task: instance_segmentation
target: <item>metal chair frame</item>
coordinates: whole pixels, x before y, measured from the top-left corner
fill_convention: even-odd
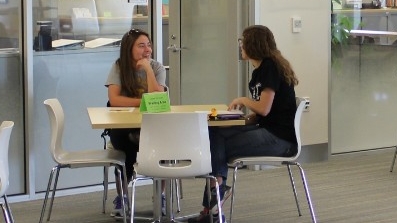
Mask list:
[[[126,179],[125,174],[125,154],[122,152],[114,150],[86,150],[69,152],[62,149],[62,140],[64,124],[64,115],[62,107],[57,98],[44,100],[44,103],[47,109],[51,126],[51,137],[50,150],[53,160],[58,164],[52,168],[49,179],[39,222],[42,223],[46,209],[49,192],[52,191],[52,194],[47,219],[49,222],[51,214],[60,171],[63,168],[69,168],[74,169],[74,168],[97,167],[108,167],[113,166],[117,169],[120,182],[121,182],[121,171],[123,171],[124,179]],[[124,199],[121,199],[124,208],[123,210],[124,214],[123,219],[124,223],[127,222],[128,205],[124,204]],[[107,192],[107,176],[104,180],[104,198],[103,206],[105,203],[105,196]],[[123,196],[128,196],[128,191],[124,191],[122,186],[120,189]],[[55,180],[53,183],[54,172],[55,174]],[[125,180],[124,183],[125,188],[127,188]],[[103,207],[103,213],[104,211],[104,205]]]
[[[180,213],[181,209],[180,200],[183,199],[182,180],[180,179],[175,179],[173,183],[175,184],[175,192],[176,200],[177,212]],[[109,167],[105,166],[103,171],[104,177],[103,184],[104,188],[103,201],[103,213],[105,213],[105,209],[106,205],[108,188],[108,179]],[[110,135],[109,134],[110,129],[105,129],[101,134],[101,138],[103,139],[104,143],[104,150],[109,149],[114,149],[113,146],[110,141],[108,142],[106,137]]]
[[[296,160],[299,156],[301,151],[300,126],[301,116],[305,106],[306,100],[302,98],[296,97],[297,107],[294,123],[298,146],[298,151],[296,155],[292,157],[271,157],[267,156],[263,157],[240,157],[230,160],[229,161],[229,166],[234,168],[233,177],[232,188],[232,192],[229,223],[232,223],[233,210],[234,206],[236,186],[237,174],[238,169],[243,166],[250,165],[285,165],[287,168],[292,187],[299,216],[302,216],[297,195],[297,192],[291,169],[291,165],[297,166],[299,169],[308,204],[311,215],[312,222],[315,223],[317,222],[313,207],[309,190],[306,178],[304,171],[302,167]]]
[[[393,158],[390,169],[390,172],[393,172],[395,162],[397,154],[397,146],[394,147],[396,147],[395,150]]]
[[[137,182],[141,180],[153,179],[157,180],[166,179],[172,181],[176,179],[187,178],[206,178],[208,196],[210,197],[210,178],[215,181],[219,214],[222,212],[219,189],[219,185],[215,177],[210,175],[211,169],[211,163],[209,145],[207,113],[192,113],[158,113],[154,114],[144,113],[142,117],[142,121],[140,139],[140,147],[134,171],[135,173],[132,180],[131,213],[131,223],[134,221],[135,193],[135,187]],[[180,217],[176,218],[173,214],[172,205],[172,196],[169,196],[167,202],[167,212],[172,216],[167,216],[171,222],[178,222],[186,217]],[[155,196],[154,212],[158,213],[159,207],[159,203]],[[157,222],[161,222],[161,216],[158,215],[159,219],[152,219]],[[171,184],[168,193],[173,191]],[[220,223],[224,220],[220,217]],[[167,131],[161,130],[167,128]],[[139,174],[144,176],[137,176]],[[158,189],[156,194],[158,196]]]

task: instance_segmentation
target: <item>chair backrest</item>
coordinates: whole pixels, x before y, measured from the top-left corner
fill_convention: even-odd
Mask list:
[[[297,110],[296,111],[294,121],[294,125],[297,142],[297,154],[293,157],[299,157],[301,150],[301,142],[300,129],[301,117],[306,103],[306,99],[298,97],[296,97]]]
[[[198,176],[207,174],[211,172],[211,159],[209,142],[207,113],[193,113],[144,113],[142,119],[139,152],[137,156],[137,172],[142,175],[154,177],[164,177],[177,178]]]
[[[62,141],[64,126],[64,113],[61,105],[58,99],[54,98],[52,99],[48,99],[44,101],[49,117],[51,128],[51,135],[50,150],[52,157],[55,162],[60,163],[60,159],[57,158],[61,156],[66,152],[62,149]]]
[[[14,124],[14,122],[10,121],[3,121],[1,125],[0,126],[0,197],[2,197],[5,193],[9,185],[9,166],[8,157],[9,145],[10,137]]]

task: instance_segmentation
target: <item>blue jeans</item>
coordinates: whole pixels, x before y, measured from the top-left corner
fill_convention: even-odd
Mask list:
[[[284,156],[291,150],[296,150],[296,146],[295,144],[279,138],[274,135],[265,129],[255,125],[249,125],[245,126],[219,127],[209,127],[209,134],[212,166],[212,175],[218,177],[222,176],[225,184],[228,172],[228,167],[227,163],[228,159],[241,156]]]

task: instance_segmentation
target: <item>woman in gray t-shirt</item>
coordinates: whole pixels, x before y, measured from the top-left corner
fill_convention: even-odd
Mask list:
[[[105,85],[108,89],[108,106],[119,107],[139,107],[143,93],[154,92],[160,92],[165,91],[166,72],[164,66],[155,60],[151,59],[152,49],[151,41],[149,35],[144,31],[137,29],[132,29],[124,35],[121,41],[120,52],[120,56],[112,66],[107,80]],[[131,181],[133,173],[133,165],[136,161],[137,154],[139,147],[139,129],[111,129],[109,133],[110,139],[114,148],[125,152],[126,156],[126,170],[127,182]],[[115,209],[110,215],[117,217],[122,217],[122,202],[119,190],[121,183],[116,181],[118,196],[114,199]]]

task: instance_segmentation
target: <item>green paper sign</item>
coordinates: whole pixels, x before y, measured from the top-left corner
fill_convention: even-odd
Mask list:
[[[141,100],[140,107],[140,112],[147,112],[152,113],[167,112],[171,111],[169,99],[168,94],[167,92],[155,92],[151,93],[144,93]]]

